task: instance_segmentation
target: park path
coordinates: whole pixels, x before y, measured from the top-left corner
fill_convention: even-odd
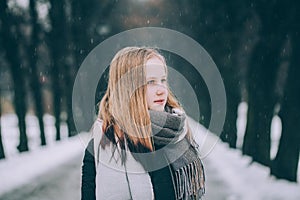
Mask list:
[[[80,137],[81,145],[81,150],[70,158],[65,162],[58,165],[54,168],[36,177],[32,180],[24,185],[4,194],[5,195],[0,196],[0,200],[51,200],[55,199],[70,200],[80,200],[81,167],[84,150],[82,147],[82,141],[85,141],[86,145],[89,139],[84,137]],[[222,168],[221,166],[217,166],[213,159],[216,158],[208,156],[203,158],[203,163],[205,168],[206,182],[206,192],[204,200],[236,200],[231,191],[225,180],[219,175]],[[197,123],[191,121],[190,126],[195,129]],[[199,135],[203,140],[203,135]],[[69,152],[67,155],[71,155]],[[32,170],[36,170],[33,167]],[[11,172],[13,173],[13,168]]]
[[[22,187],[5,194],[4,196],[0,197],[0,200],[52,200],[56,199],[69,200],[80,200],[80,183],[81,169],[82,155],[77,155],[74,159],[43,175],[39,177]],[[211,162],[208,157],[203,160],[205,166],[206,178],[206,191],[205,200],[227,200],[232,199],[229,193],[228,188],[225,182],[218,176],[219,166],[213,166]]]

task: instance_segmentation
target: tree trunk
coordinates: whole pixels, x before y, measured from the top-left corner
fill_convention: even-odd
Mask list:
[[[63,34],[64,28],[60,18],[64,15],[63,2],[58,0],[53,0],[49,2],[51,3],[50,17],[52,29],[49,36],[49,43],[51,54],[51,74],[52,82],[53,102],[55,122],[56,134],[56,140],[61,140],[61,134],[60,129],[61,121],[60,116],[61,112],[63,97],[62,89],[63,79],[62,81],[63,75],[61,70],[64,66],[64,61],[63,57],[65,56],[65,52],[61,48],[64,43],[64,38],[60,36]]]
[[[275,89],[276,77],[280,64],[280,55],[285,39],[285,23],[277,23],[277,15],[284,17],[283,13],[281,11],[281,6],[278,2],[274,1],[269,4],[270,5],[259,3],[257,4],[255,9],[261,21],[260,40],[255,48],[249,68],[248,85],[249,90],[248,113],[248,119],[243,148],[243,153],[252,156],[254,161],[256,161],[264,165],[270,166],[270,130],[274,107],[278,100],[275,97]]]
[[[25,121],[26,109],[26,90],[24,82],[24,73],[22,64],[20,63],[19,52],[19,48],[17,43],[18,39],[18,31],[11,32],[11,26],[14,22],[11,22],[12,18],[9,12],[6,1],[0,2],[0,14],[2,25],[2,38],[3,46],[6,52],[6,56],[7,60],[10,65],[10,68],[14,85],[14,103],[15,109],[18,119],[18,123],[20,135],[20,139],[19,144],[17,148],[20,152],[29,151],[28,145],[28,141],[26,133],[26,125]]]
[[[252,156],[254,161],[256,161],[264,165],[269,166],[270,162],[270,128],[273,115],[273,111],[276,101],[275,101],[273,92],[275,87],[275,81],[276,73],[278,70],[279,64],[278,60],[273,58],[279,57],[281,48],[284,40],[281,37],[269,36],[268,32],[262,31],[261,40],[255,49],[249,71],[249,75],[248,86],[249,90],[248,111],[248,117],[246,130],[243,147],[243,153]]]
[[[72,18],[72,16],[70,12],[68,17],[67,11],[66,13],[65,11],[62,19],[62,23],[64,23],[65,30],[62,36],[62,38],[63,36],[65,41],[63,49],[64,49],[66,55],[69,59],[64,58],[64,65],[65,63],[64,69],[65,81],[64,79],[65,85],[64,90],[66,101],[67,120],[68,132],[68,136],[71,137],[77,134],[77,133],[73,116],[72,102],[72,98],[73,86],[75,78],[77,68],[76,68],[74,59],[73,50],[71,49],[72,43],[72,27],[71,20],[67,20]],[[69,2],[66,6],[70,7],[71,10],[71,3],[72,2]]]
[[[226,112],[226,116],[223,131],[220,136],[221,140],[228,143],[230,148],[236,148],[237,134],[236,119],[237,121],[237,113],[238,103],[240,102],[236,101],[239,99],[231,99],[227,98],[228,103],[227,105],[231,104],[228,106]],[[228,98],[228,95],[227,96]]]
[[[66,100],[67,121],[68,131],[68,137],[71,137],[76,135],[77,133],[73,117],[72,102],[72,95],[73,83],[71,74],[73,70],[72,71],[72,67],[70,64],[66,63],[64,67],[64,74],[65,78],[64,80],[65,86],[64,88]],[[66,52],[68,51],[66,48]],[[68,53],[70,53],[69,51]]]
[[[271,170],[271,174],[275,175],[277,178],[281,178],[296,182],[297,182],[297,174],[299,158],[300,145],[300,133],[299,135],[300,127],[300,103],[300,93],[299,95],[300,87],[300,67],[299,69],[300,61],[299,57],[300,51],[300,44],[299,35],[295,31],[293,34],[292,41],[293,47],[292,52],[293,52],[289,70],[286,88],[281,110],[279,114],[282,120],[282,132],[279,146],[277,154],[275,158],[272,163]]]
[[[0,131],[0,159],[4,159],[5,157],[5,153],[3,145],[2,138],[1,130]],[[0,127],[1,128],[1,124]]]
[[[34,0],[30,0],[30,8],[31,22],[32,28],[31,43],[29,48],[30,56],[29,54],[31,72],[30,81],[30,85],[33,93],[35,109],[39,124],[40,132],[41,146],[46,145],[46,141],[45,134],[43,118],[44,111],[43,106],[43,99],[41,91],[41,86],[39,76],[37,70],[37,60],[38,56],[37,51],[39,41],[38,36],[40,30],[39,25],[37,21],[37,18],[36,5]]]
[[[72,1],[71,5],[72,9],[72,22],[71,31],[72,29],[73,50],[75,65],[76,69],[79,69],[82,62],[89,52],[90,46],[89,42],[91,38],[90,29],[92,21],[90,17],[93,13],[94,10],[90,10],[90,13],[86,13],[85,7],[91,7],[88,4],[91,0],[82,3],[78,1]],[[92,121],[88,123],[92,117],[87,114],[85,110],[82,110],[82,106],[80,106],[84,104],[86,96],[79,96],[80,101],[79,105],[75,105],[81,114],[82,121],[82,125],[76,125],[83,128],[77,131],[87,131],[91,127]],[[87,89],[80,84],[81,90]],[[99,18],[101,18],[101,10],[97,12],[100,14]]]
[[[4,159],[5,157],[5,153],[3,145],[1,130],[1,120],[0,121],[0,159]],[[0,98],[0,119],[1,119],[2,115],[2,102]],[[0,96],[1,98],[1,90],[0,92]]]

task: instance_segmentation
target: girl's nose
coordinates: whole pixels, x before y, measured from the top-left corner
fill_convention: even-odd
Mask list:
[[[166,86],[162,84],[158,84],[157,86],[156,93],[157,95],[161,95],[165,93],[166,91]]]

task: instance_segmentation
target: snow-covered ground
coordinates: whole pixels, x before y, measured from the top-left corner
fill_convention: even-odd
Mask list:
[[[62,124],[62,141],[55,143],[54,126],[53,128],[54,121],[51,116],[45,116],[47,142],[50,144],[45,147],[40,147],[39,144],[38,126],[36,118],[28,115],[26,119],[28,131],[31,151],[22,154],[18,154],[16,149],[18,138],[17,121],[15,115],[6,115],[1,117],[2,136],[6,153],[7,159],[0,161],[0,196],[4,193],[16,188],[20,187],[31,181],[36,177],[42,175],[81,154],[86,146],[89,139],[90,135],[84,133],[72,138],[67,138],[67,128]],[[200,148],[207,153],[203,158],[204,165],[207,161],[218,170],[217,177],[228,185],[227,189],[232,195],[226,200],[269,200],[300,200],[300,183],[293,183],[283,180],[277,180],[273,177],[269,176],[269,169],[256,163],[251,163],[251,158],[246,156],[242,156],[240,150],[233,150],[228,148],[227,145],[219,141],[217,137],[210,133],[204,127],[190,120],[191,127],[200,131],[195,137],[199,142]],[[241,115],[238,121],[238,129],[241,133],[245,124]],[[273,126],[273,130],[279,130],[278,125],[279,121],[275,119]],[[214,192],[211,190],[218,190],[218,188],[210,188],[209,192]],[[241,105],[240,112],[246,109]],[[239,142],[243,134],[239,133]]]
[[[65,124],[62,124],[61,129],[61,136],[62,140],[58,142],[55,141],[55,135],[54,120],[52,116],[46,115],[44,117],[47,146],[41,147],[40,143],[38,126],[38,122],[36,117],[29,115],[26,116],[27,131],[30,151],[19,154],[16,148],[18,144],[19,135],[18,137],[17,119],[15,115],[6,115],[1,117],[2,136],[6,159],[0,161],[0,178],[1,182],[0,187],[0,196],[5,193],[22,186],[30,182],[39,176],[45,174],[50,171],[71,160],[82,153],[85,147],[87,139],[85,133],[80,136],[69,138],[67,136],[67,128]]]
[[[210,162],[212,166],[217,166],[218,170],[218,174],[220,177],[229,187],[228,189],[232,194],[228,200],[300,200],[300,183],[293,183],[283,180],[277,180],[272,176],[269,175],[269,168],[268,168],[257,163],[253,163],[250,157],[242,155],[241,151],[237,149],[230,149],[227,144],[220,141],[215,135],[210,133],[202,126],[192,121],[190,121],[191,126],[196,127],[202,134],[195,137],[197,141],[204,137],[212,142],[207,141],[207,143],[212,144],[217,141],[213,148],[208,155],[203,158],[204,162]],[[300,175],[298,171],[298,179],[300,179]],[[207,150],[203,151],[207,153]]]
[[[3,116],[2,115],[1,120],[2,138],[5,150],[6,157],[9,158],[20,155],[19,154],[17,147],[19,143],[19,139],[18,120],[16,114],[7,114]],[[25,119],[26,121],[26,128],[27,132],[28,142],[29,149],[33,151],[40,147],[41,140],[40,142],[39,128],[38,121],[36,117],[28,114]],[[47,144],[50,146],[55,144],[55,137],[54,117],[46,113],[43,118],[45,129],[45,133]],[[67,138],[67,127],[65,123],[61,123],[61,139],[63,140]]]

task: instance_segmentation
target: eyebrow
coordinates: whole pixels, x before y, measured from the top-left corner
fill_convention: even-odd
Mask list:
[[[145,77],[148,79],[155,79],[160,78],[158,77]],[[163,76],[160,77],[161,78],[167,78],[167,76],[165,75]]]

